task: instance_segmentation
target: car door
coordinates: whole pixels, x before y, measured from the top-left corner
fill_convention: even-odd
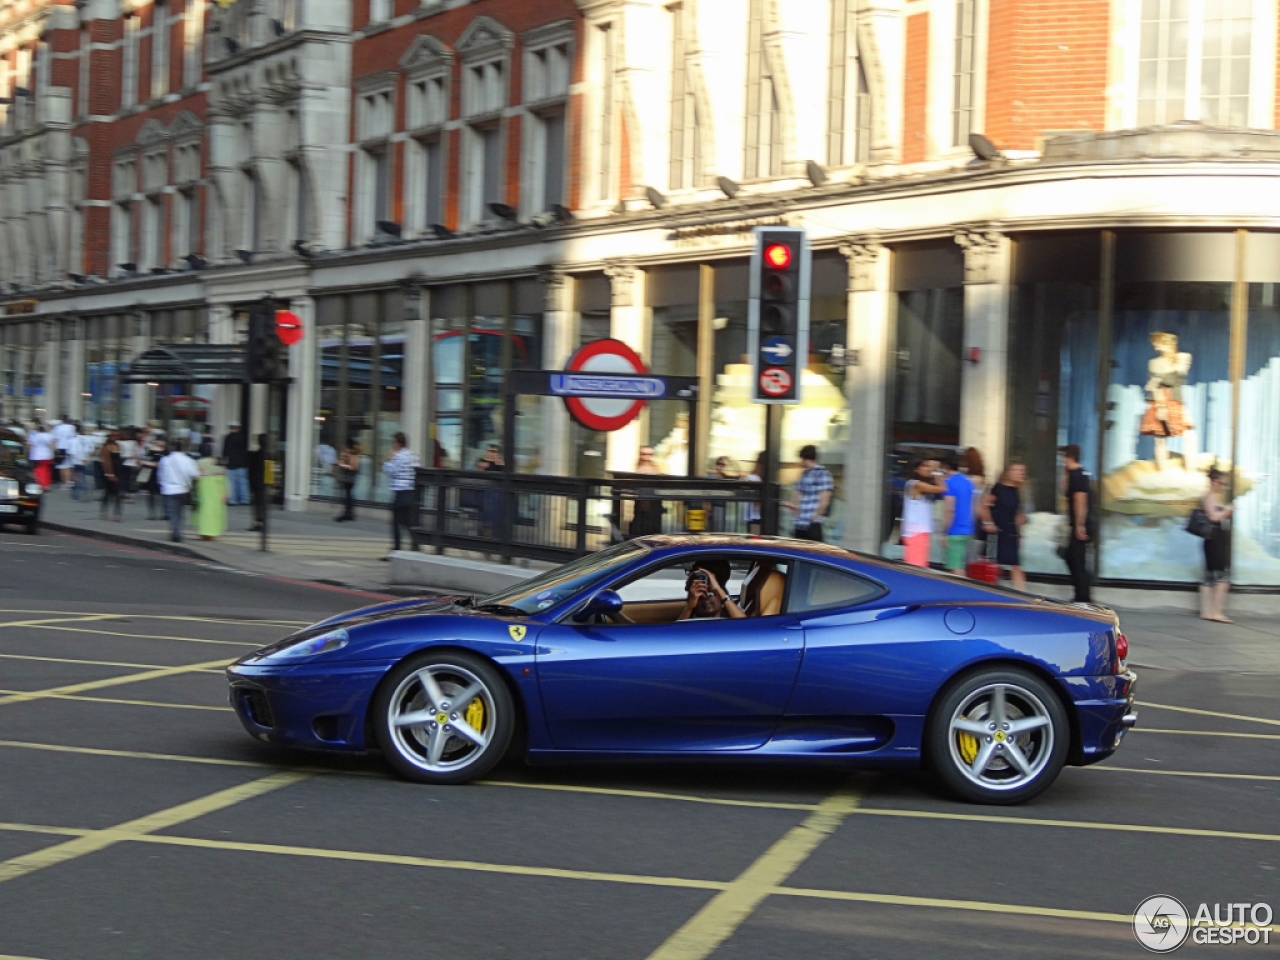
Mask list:
[[[793,616],[784,615],[753,619],[706,619],[663,623],[579,624],[568,620],[548,627],[539,635],[537,669],[544,708],[555,749],[629,752],[747,750],[765,744],[776,728],[796,680],[803,654],[803,635]],[[650,588],[635,593],[647,606],[684,598],[682,577],[670,577],[672,598]]]

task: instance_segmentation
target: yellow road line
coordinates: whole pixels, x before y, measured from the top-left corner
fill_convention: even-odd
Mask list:
[[[1280,775],[1224,773],[1193,771],[1133,768],[1095,764],[1083,769],[1164,776],[1269,782],[1280,781]]]
[[[245,618],[241,619],[229,618],[197,617],[181,615],[165,615],[138,613],[76,613],[69,611],[0,608],[0,614],[12,613],[23,614],[51,614],[69,617],[78,616],[89,618],[154,620],[184,622],[228,624],[246,626],[266,625],[271,626],[308,626],[313,621],[301,621]]]
[[[1222,839],[1235,839],[1280,842],[1280,835],[1274,834],[1109,822],[1064,820],[997,815],[990,815],[905,809],[857,807],[850,814],[878,817],[1020,825],[1102,831],[1106,832],[1137,833]]]
[[[50,699],[130,706],[139,706],[219,712],[233,712],[230,707],[189,704],[185,703],[100,697],[76,694],[55,694],[45,692],[39,699]],[[0,690],[0,694],[21,695],[21,691]],[[0,705],[6,703],[7,699],[0,699]]]
[[[1162,729],[1138,726],[1133,728],[1130,732],[1138,732],[1150,734],[1163,734],[1197,736],[1211,736],[1233,738],[1270,740],[1280,740],[1280,735],[1272,734],[1247,733],[1223,731],[1204,731],[1177,729]]]
[[[103,666],[142,669],[157,669],[168,665],[144,663],[54,657],[0,653],[0,659],[61,664]],[[209,668],[209,672],[224,672]]]
[[[182,762],[207,765],[258,768],[263,769],[280,769],[279,765],[258,761],[240,760],[147,752],[59,745],[7,740],[0,740],[0,749],[8,748],[25,749],[68,754],[107,757]]]
[[[1275,719],[1205,710],[1139,700],[1138,705],[1142,707],[1166,710],[1195,715],[1206,716],[1250,722],[1276,726],[1280,726],[1280,720]]]
[[[824,800],[803,822],[790,830],[651,954],[648,960],[702,960],[710,955],[736,931],[772,891],[787,880],[844,821],[857,806],[858,798],[851,793],[839,791]]]
[[[164,667],[130,674],[61,686],[44,690],[12,692],[5,696],[0,696],[0,705],[73,695],[123,685],[182,675],[197,670],[229,665],[232,661],[224,659],[180,666]]]
[[[103,614],[95,614],[84,616],[63,616],[63,617],[21,621],[0,621],[0,628],[17,627],[36,627],[66,623],[78,623],[120,618],[111,615]]]
[[[11,880],[102,850],[122,841],[138,839],[158,830],[165,829],[232,806],[247,800],[298,782],[307,776],[299,773],[276,773],[269,776],[141,817],[113,827],[77,837],[58,844],[0,862],[0,882]]]
[[[229,645],[241,647],[262,647],[262,643],[258,641],[235,641],[167,635],[141,634],[117,631],[99,630],[92,630],[81,628],[51,625],[30,625],[30,629],[89,634],[96,636],[104,636],[128,638],[175,641],[217,645]]]
[[[63,836],[78,837],[90,835],[98,831],[85,828],[77,828],[19,823],[0,822],[0,832],[15,832],[33,834]]]
[[[736,799],[660,792],[609,788],[598,788],[572,785],[542,784],[513,781],[500,781],[482,780],[477,784],[498,787],[540,790],[675,801],[756,808],[811,811],[819,809],[820,804],[810,803],[740,800]]]

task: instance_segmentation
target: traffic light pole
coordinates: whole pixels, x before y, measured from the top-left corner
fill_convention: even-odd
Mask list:
[[[762,478],[765,488],[762,498],[762,533],[769,535],[779,535],[781,531],[781,502],[776,493],[780,492],[780,469],[782,458],[782,424],[784,409],[783,405],[771,404],[766,406],[766,426],[764,474]]]
[[[268,542],[269,490],[267,486],[267,449],[260,449],[262,474],[260,478],[261,485],[260,552],[269,552]],[[271,400],[272,384],[268,381],[266,395],[267,424],[270,423]]]

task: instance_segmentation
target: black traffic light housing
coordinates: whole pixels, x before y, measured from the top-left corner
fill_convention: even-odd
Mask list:
[[[252,383],[271,383],[281,378],[281,343],[277,335],[275,319],[276,303],[269,298],[254,304],[250,309],[247,351],[247,367],[248,381]]]
[[[752,401],[770,404],[798,404],[801,399],[801,377],[808,355],[811,258],[806,232],[801,228],[768,227],[756,229],[756,244],[751,263],[751,276],[748,350],[753,366]]]

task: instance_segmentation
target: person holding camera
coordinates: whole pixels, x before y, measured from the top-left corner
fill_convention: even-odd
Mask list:
[[[677,620],[730,618],[743,620],[747,615],[722,586],[730,580],[731,568],[727,560],[716,558],[697,561],[686,582],[687,597],[685,606]]]

